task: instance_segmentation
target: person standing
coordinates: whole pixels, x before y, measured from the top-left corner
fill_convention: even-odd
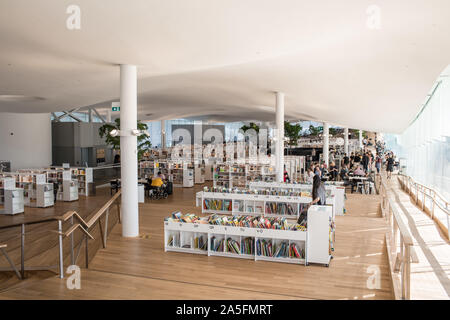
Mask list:
[[[311,184],[313,183],[313,179],[315,174],[314,173],[314,168],[312,165],[311,168],[310,166],[305,174],[305,180],[307,183],[311,183]]]
[[[359,165],[361,160],[361,158],[359,154],[360,153],[356,153],[354,159],[354,164]]]
[[[316,205],[314,204],[321,205],[325,205],[326,203],[326,193],[324,185],[318,175],[315,175],[314,178],[313,182],[312,197],[312,201],[308,204],[311,205]]]
[[[343,164],[345,165],[349,165],[350,160],[347,154],[346,153],[343,159]]]
[[[288,173],[286,169],[286,166],[284,169],[283,179],[284,177],[284,182],[286,183],[290,183],[290,179]]]
[[[392,174],[394,163],[394,159],[392,154],[390,155],[389,156],[387,160],[387,179],[390,179]]]
[[[382,161],[381,157],[378,154],[377,156],[375,166],[378,174],[380,173]]]
[[[367,152],[365,153],[364,154],[362,158],[361,164],[362,164],[365,171],[366,172],[368,172],[369,160],[369,158]]]

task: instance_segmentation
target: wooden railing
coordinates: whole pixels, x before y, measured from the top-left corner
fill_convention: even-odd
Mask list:
[[[403,175],[399,175],[398,178],[402,189],[410,195],[416,203],[416,205],[421,206],[422,210],[428,214],[434,220],[445,235],[450,240],[449,222],[450,210],[450,205],[448,201],[440,194],[433,189],[414,181],[411,177]],[[446,227],[436,214],[436,210],[440,210],[445,217],[447,226]],[[428,201],[429,205],[426,205]]]
[[[99,210],[94,213],[90,219],[86,221],[75,211],[70,211],[59,217],[58,218],[58,231],[57,231],[59,238],[59,272],[60,278],[64,278],[64,266],[63,243],[63,239],[70,238],[71,243],[70,247],[71,249],[70,256],[72,265],[76,264],[80,254],[83,245],[83,241],[80,241],[76,254],[75,255],[74,237],[75,230],[79,230],[83,233],[85,246],[85,267],[88,268],[89,264],[89,239],[94,240],[94,238],[89,232],[94,228],[96,224],[99,226],[101,239],[103,248],[106,248],[110,208],[115,204],[117,205],[118,220],[120,224],[120,202],[116,200],[120,199],[121,192],[120,188]],[[63,233],[63,223],[67,222],[70,222],[71,226]],[[104,226],[102,225],[101,218],[105,214],[105,219]]]
[[[386,243],[390,270],[396,299],[401,299],[410,300],[411,296],[411,263],[418,263],[419,261],[414,249],[414,244],[412,238],[408,229],[403,222],[396,206],[392,206],[395,202],[392,198],[392,191],[387,189],[384,179],[381,177],[380,188],[380,194],[382,198],[381,203],[381,208],[382,216],[386,218],[389,229],[386,235]]]

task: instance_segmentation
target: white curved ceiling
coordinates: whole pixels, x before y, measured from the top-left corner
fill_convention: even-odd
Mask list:
[[[119,63],[138,64],[138,102],[140,119],[170,119],[194,116],[222,121],[243,120],[273,120],[274,90],[286,93],[286,117],[293,119],[311,119],[328,121],[333,124],[384,132],[401,132],[415,116],[434,81],[450,62],[450,1],[446,0],[341,0],[214,0],[132,0],[79,0],[75,1],[49,0],[1,0],[0,5],[0,95],[23,95],[30,98],[14,100],[4,98],[0,100],[0,111],[17,112],[44,112],[65,110],[85,106],[107,107],[110,101],[117,101],[119,92]],[[66,25],[66,7],[76,3],[81,9],[81,30],[67,30]],[[381,30],[372,30],[366,27],[367,7],[374,4],[381,8]]]

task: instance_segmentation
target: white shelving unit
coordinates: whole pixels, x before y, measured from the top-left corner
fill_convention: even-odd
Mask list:
[[[13,177],[1,177],[0,180],[0,204],[4,204],[5,202],[5,190],[15,189],[16,187],[16,179]]]
[[[294,219],[298,219],[300,213],[302,212],[303,206],[312,201],[310,197],[262,195],[231,193],[205,192],[201,191],[196,194],[196,206],[202,206],[202,213],[223,214],[263,215],[269,217],[282,217]],[[335,196],[330,196],[327,200],[327,204],[329,204],[332,211],[335,205]]]
[[[42,184],[37,184],[36,199],[37,207],[49,207],[54,205],[54,201],[53,184],[51,183],[46,183]]]
[[[45,173],[38,173],[30,171],[25,170],[21,170],[18,174],[18,178],[17,187],[24,189],[24,205],[31,207],[36,207],[37,199],[37,187],[39,184],[46,183],[47,179]]]
[[[195,169],[186,167],[186,168],[183,169],[183,186],[184,188],[193,187],[194,185],[194,170]]]
[[[176,187],[185,187],[185,188],[194,186],[194,167],[192,164],[185,162],[180,162],[178,163],[174,163],[173,166],[172,170],[173,178],[173,186]]]
[[[206,174],[205,166],[204,166],[201,164],[196,164],[195,167],[195,175],[194,173],[195,180],[195,184],[204,184],[205,182],[205,172]]]
[[[305,231],[295,231],[252,228],[223,226],[204,224],[182,223],[164,221],[164,230],[165,252],[169,251],[180,252],[213,256],[227,257],[265,261],[301,264],[306,265],[307,261],[308,251],[307,247],[308,241],[308,233]],[[257,244],[258,241],[264,240],[271,241],[276,245],[284,241],[289,245],[293,243],[301,245],[301,249],[305,251],[305,258],[266,256],[258,255]],[[201,238],[207,240],[205,249],[200,249],[195,247],[196,242],[195,238]],[[239,245],[239,254],[229,248],[228,242],[236,241]],[[246,246],[251,250],[250,253],[243,250],[245,241],[252,246]],[[224,244],[218,251],[217,248],[222,240]]]
[[[213,169],[214,171],[214,166],[210,164],[205,164],[205,181],[213,181],[213,176],[214,174]]]
[[[81,195],[85,196],[89,196],[89,183],[93,183],[93,169],[91,168],[83,167],[80,167],[76,168],[71,168],[72,175],[71,179],[73,180],[77,180],[78,184],[78,194]]]
[[[73,201],[78,200],[78,181],[74,180],[63,180],[63,201]]]
[[[309,238],[309,249],[308,262],[322,264],[328,266],[330,262],[332,254],[332,248],[334,241],[334,223],[331,208],[327,206],[311,206],[308,212],[308,218],[307,223]]]
[[[312,192],[312,184],[302,184],[282,183],[274,182],[270,183],[264,182],[250,182],[249,185],[249,189],[254,190],[263,190],[286,191],[290,191],[294,190],[303,192],[308,193]],[[334,196],[335,207],[334,211],[334,215],[340,216],[344,215],[345,209],[345,187],[338,185],[329,185],[325,184],[325,189],[327,193],[327,204],[333,204],[328,202],[328,199],[332,196]]]
[[[5,189],[4,192],[4,202],[4,209],[2,213],[8,215],[13,215],[24,212],[24,190],[21,188],[15,188],[13,189]]]
[[[268,165],[242,164],[218,164],[214,166],[213,181],[213,187],[236,188],[245,188],[251,181],[263,181],[270,182],[275,180],[276,176],[275,170],[272,166]]]

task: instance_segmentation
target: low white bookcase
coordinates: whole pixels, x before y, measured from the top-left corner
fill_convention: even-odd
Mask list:
[[[281,191],[296,190],[303,191],[312,192],[312,184],[296,184],[290,183],[268,182],[249,182],[249,189],[254,190],[270,190]],[[345,209],[345,187],[338,182],[333,182],[333,184],[328,184],[328,181],[325,185],[325,189],[327,193],[327,199],[331,195],[335,195],[335,210],[334,214],[340,216],[344,215]],[[327,200],[327,204],[330,204]]]
[[[6,189],[4,195],[4,207],[3,214],[12,215],[25,212],[24,211],[24,192],[23,188],[15,188],[11,189]]]
[[[202,206],[202,213],[223,214],[258,215],[263,215],[269,217],[281,217],[294,219],[298,218],[304,206],[311,202],[311,197],[288,196],[266,195],[231,193],[209,192],[201,191],[196,193],[196,206]],[[327,204],[331,206],[334,219],[335,203],[335,196],[331,195],[327,198]],[[279,211],[279,213],[274,213],[274,211]],[[287,211],[288,205],[290,209]]]
[[[42,183],[44,184],[39,184],[37,185],[36,196],[36,206],[39,207],[49,207],[54,205],[54,191],[53,187],[54,187],[52,183]]]
[[[195,254],[246,259],[307,265],[311,263],[318,263],[328,266],[331,258],[332,234],[332,210],[330,206],[311,206],[308,212],[308,229],[304,231],[298,231],[240,227],[205,224],[164,221],[164,248],[166,252],[170,251]],[[284,242],[288,249],[288,256],[262,255],[258,249],[258,241],[272,244],[272,248],[279,248]],[[295,244],[297,248],[304,252],[303,258],[292,257],[289,249],[291,244]],[[239,254],[234,252],[226,245],[228,241],[235,241],[240,244]],[[243,251],[244,243],[251,244],[253,249],[250,253]],[[215,250],[220,241],[225,241],[220,251]],[[203,248],[199,248],[198,243],[204,243]]]

